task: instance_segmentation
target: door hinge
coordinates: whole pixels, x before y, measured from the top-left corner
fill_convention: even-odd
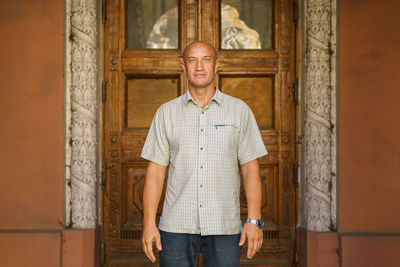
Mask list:
[[[294,185],[298,185],[299,183],[299,166],[297,162],[296,161],[293,165],[293,183]]]
[[[298,0],[293,0],[293,21],[296,26],[298,22]]]
[[[298,102],[298,79],[296,78],[293,82],[291,90],[292,90],[293,100],[296,105]]]
[[[106,101],[107,91],[107,81],[103,81],[102,84],[102,101],[104,102]]]
[[[105,24],[107,20],[107,2],[106,0],[102,0],[102,23]]]

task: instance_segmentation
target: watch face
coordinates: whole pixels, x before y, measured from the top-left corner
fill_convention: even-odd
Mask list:
[[[264,222],[262,220],[258,220],[257,222],[257,226],[261,229],[264,225]]]

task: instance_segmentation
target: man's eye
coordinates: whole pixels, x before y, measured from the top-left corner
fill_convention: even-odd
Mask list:
[[[209,58],[205,58],[207,59],[203,59],[208,62],[209,61],[211,60]]]
[[[188,62],[190,63],[192,63],[196,60],[192,59],[189,59]]]

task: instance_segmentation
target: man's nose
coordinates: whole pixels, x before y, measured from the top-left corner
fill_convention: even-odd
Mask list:
[[[201,61],[198,61],[196,65],[196,70],[202,70],[203,69],[203,65]]]

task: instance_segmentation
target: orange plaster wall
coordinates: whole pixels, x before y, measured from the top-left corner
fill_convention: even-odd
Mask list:
[[[1,119],[0,142],[0,167],[1,171],[0,188],[0,230],[62,229],[63,199],[63,60],[64,5],[63,1],[55,1],[45,0],[39,1],[21,0],[19,1],[0,1],[0,35],[2,39],[0,46],[0,109]]]
[[[0,266],[25,267],[61,266],[66,267],[84,267],[97,266],[99,256],[94,252],[99,250],[96,246],[95,230],[63,230],[63,182],[64,94],[63,68],[64,64],[64,1],[40,0],[20,0],[18,1],[0,1],[0,35],[2,39],[0,46],[0,113],[1,117],[0,144]]]
[[[0,236],[0,266],[9,267],[53,267],[60,266],[61,259],[60,246],[61,246],[59,233],[44,233],[40,234],[32,233],[2,233]]]
[[[95,251],[99,251],[95,246],[95,230],[67,230],[62,233],[62,267],[89,267],[98,266],[99,259],[99,255],[96,254]]]
[[[339,250],[338,237],[335,232],[324,233],[308,232],[307,235],[307,267],[338,267],[339,265],[338,248]]]
[[[400,236],[395,237],[393,236],[378,236],[366,237],[348,236],[344,236],[341,241],[342,245],[342,267],[380,267],[396,267],[400,266]]]
[[[398,29],[400,22],[400,0],[362,0],[360,1],[340,1],[339,8],[339,163],[339,220],[338,224],[340,232],[361,232],[400,233],[400,214],[399,210],[400,196],[400,72],[399,64],[400,60],[400,37]]]
[[[1,119],[0,134],[0,266],[27,267],[60,266],[61,260],[61,235],[63,215],[63,61],[64,1],[40,1],[21,0],[17,1],[0,1],[0,34],[1,38],[0,49],[0,112]]]

